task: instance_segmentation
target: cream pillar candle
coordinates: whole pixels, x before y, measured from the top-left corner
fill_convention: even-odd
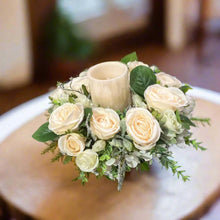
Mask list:
[[[88,74],[90,90],[93,103],[102,107],[107,107],[111,108],[115,110],[124,110],[128,106],[130,101],[129,84],[128,73],[128,69],[126,65],[120,62],[114,61],[107,62],[103,62],[91,67],[88,71]]]

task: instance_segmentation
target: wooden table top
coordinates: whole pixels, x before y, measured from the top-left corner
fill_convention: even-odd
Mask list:
[[[191,177],[191,182],[184,183],[165,170],[161,168],[159,164],[155,164],[149,173],[144,173],[132,172],[130,176],[126,179],[121,192],[117,192],[117,183],[108,180],[104,178],[97,180],[92,174],[87,185],[83,187],[80,182],[71,182],[72,178],[77,176],[73,164],[64,165],[61,163],[50,163],[51,153],[43,156],[39,153],[45,148],[44,144],[34,141],[31,137],[32,133],[46,120],[42,114],[10,135],[0,146],[0,192],[7,201],[29,215],[36,218],[49,220],[74,219],[101,219],[109,220],[116,219],[179,219],[188,216],[196,216],[218,196],[220,192],[220,177],[219,173],[220,163],[220,106],[204,100],[198,100],[195,114],[199,116],[211,117],[212,127],[201,127],[195,131],[195,136],[199,138],[209,150],[204,152],[196,151],[190,148],[184,149],[174,148],[175,153],[175,157]]]

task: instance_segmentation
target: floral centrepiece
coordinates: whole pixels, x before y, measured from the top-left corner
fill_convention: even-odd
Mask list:
[[[83,71],[78,77],[70,79],[68,83],[58,83],[56,90],[50,94],[51,106],[48,111],[48,121],[44,124],[33,134],[33,138],[41,142],[45,142],[47,147],[42,153],[52,152],[56,154],[52,162],[61,160],[64,164],[71,163],[79,169],[79,176],[74,179],[76,180],[80,179],[84,185],[88,180],[89,174],[92,173],[98,177],[105,176],[109,179],[118,181],[118,190],[121,190],[122,185],[126,172],[130,172],[133,169],[148,171],[155,157],[166,169],[171,169],[172,172],[185,181],[189,180],[189,178],[173,158],[171,145],[175,145],[181,147],[189,145],[197,149],[206,150],[201,145],[201,143],[192,138],[191,127],[196,127],[199,122],[209,124],[209,118],[200,118],[191,116],[196,102],[186,93],[191,87],[186,84],[182,84],[177,78],[161,71],[155,66],[150,66],[142,62],[138,61],[136,53],[134,52],[122,58],[121,63],[125,63],[129,77],[130,91],[129,98],[130,102],[126,108],[122,110],[99,106],[94,104],[91,97],[91,89],[88,76],[88,70]]]

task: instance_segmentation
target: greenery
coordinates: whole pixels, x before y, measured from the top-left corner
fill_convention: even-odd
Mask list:
[[[182,124],[183,128],[187,129],[188,131],[192,125],[194,128],[196,125],[192,122],[193,121],[186,116],[181,114],[180,114],[178,110],[175,111],[175,112],[177,119],[178,122]]]
[[[41,152],[42,155],[49,152],[55,153],[53,152],[56,150],[57,146],[57,142],[56,141],[52,141],[52,142],[48,144],[49,143],[45,143],[49,146]]]
[[[73,179],[73,181],[80,180],[81,180],[83,186],[84,185],[88,182],[89,173],[86,173],[82,171],[79,171],[79,176]]]
[[[194,117],[190,118],[192,120],[190,121],[194,121],[195,123],[198,122],[196,123],[201,123],[201,125],[205,126],[206,125],[210,125],[208,126],[212,125],[210,123],[210,118],[205,118]]]
[[[184,85],[179,88],[183,93],[189,92],[187,91],[192,89],[192,87],[191,87],[187,84]]]
[[[201,147],[202,142],[199,142],[195,139],[191,139],[192,133],[189,134],[191,135],[184,137],[185,143],[185,144],[193,147],[197,150],[199,149],[203,151],[207,149],[205,148],[202,146]]]
[[[136,52],[133,52],[125,56],[121,59],[121,62],[127,64],[128,62],[137,61],[138,59]]]
[[[132,90],[136,93],[142,97],[144,96],[144,92],[148,86],[153,85],[151,84],[156,84],[156,77],[152,70],[148,67],[140,65],[133,69],[130,74],[130,85]]]
[[[61,58],[70,59],[74,58],[77,59],[82,59],[86,58],[91,55],[94,49],[94,44],[84,36],[86,35],[81,33],[81,29],[73,23],[69,16],[65,14],[57,7],[53,14],[51,16],[46,26],[45,37],[45,44],[47,47],[50,56]]]
[[[148,171],[149,171],[150,167],[149,162],[145,161],[141,163],[140,166],[141,171],[145,172]]]
[[[47,122],[45,123],[38,128],[38,129],[32,136],[34,139],[40,142],[45,142],[59,138],[58,137],[58,135],[57,135],[48,128],[49,122]]]
[[[168,150],[168,145],[167,147],[165,143],[161,144],[157,144],[151,151],[151,154],[155,157],[157,157],[162,165],[164,167],[167,169],[171,169],[171,170],[174,175],[176,174],[178,178],[181,177],[184,182],[189,180],[189,176],[185,175],[184,176],[185,170],[180,170],[181,166],[179,166],[177,162],[172,159],[172,152]]]
[[[86,86],[83,84],[82,86],[83,94],[87,97],[89,97],[90,94],[89,93],[87,90]]]
[[[64,161],[63,159],[63,164],[67,164],[72,161],[72,156],[67,156],[69,155],[65,156]]]
[[[56,154],[55,157],[54,156],[51,160],[51,162],[55,162],[61,160],[59,159],[63,159],[64,155],[60,152]]]

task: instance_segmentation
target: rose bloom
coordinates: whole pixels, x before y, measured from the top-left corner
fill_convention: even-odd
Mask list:
[[[152,148],[159,139],[160,137],[161,130],[158,122],[147,109],[141,108],[132,108],[126,112],[126,125],[128,134],[132,137],[133,141],[137,144],[134,146],[140,150],[147,150]]]
[[[93,114],[91,118],[91,122],[90,124],[92,132],[95,135],[100,139],[107,140],[111,138],[117,133],[119,132],[120,128],[120,119],[118,115],[115,111],[111,109],[97,108],[93,108]]]
[[[159,86],[161,85],[155,84],[150,86],[145,90],[144,95],[145,99],[149,108],[152,108],[160,112],[163,112],[169,109],[174,111],[178,109],[179,110],[180,110],[185,106],[188,104],[187,99],[185,95],[180,89],[173,87],[168,87],[170,88]]]
[[[79,154],[76,158],[76,165],[78,166],[81,171],[86,172],[91,172],[97,167],[99,162],[98,158],[98,154],[92,150],[90,149],[88,149]]]
[[[133,62],[128,62],[127,65],[130,72],[135,68],[138,66],[142,65],[148,67],[150,66],[142,62],[138,61],[131,61]]]
[[[66,154],[70,156],[76,156],[78,155],[84,150],[85,146],[85,139],[81,136],[79,134],[73,133],[72,134],[68,134],[60,137],[58,141],[58,146],[61,152],[61,153]]]
[[[50,116],[49,120],[49,124],[48,128],[58,135],[62,135],[63,134],[67,131],[69,130],[73,131],[77,130],[79,125],[82,121],[84,116],[84,109],[82,105],[81,104],[77,104],[65,103],[54,110]]]
[[[156,74],[157,80],[158,82],[159,80],[160,85],[162,86],[175,87],[179,87],[177,88],[181,87],[182,84],[180,80],[179,80],[175,77],[170,75],[163,72],[158,73]]]
[[[64,89],[76,90],[77,91],[82,91],[82,85],[85,85],[88,92],[89,92],[89,81],[87,76],[81,76],[83,77],[78,77],[74,78],[68,82],[64,84]]]

